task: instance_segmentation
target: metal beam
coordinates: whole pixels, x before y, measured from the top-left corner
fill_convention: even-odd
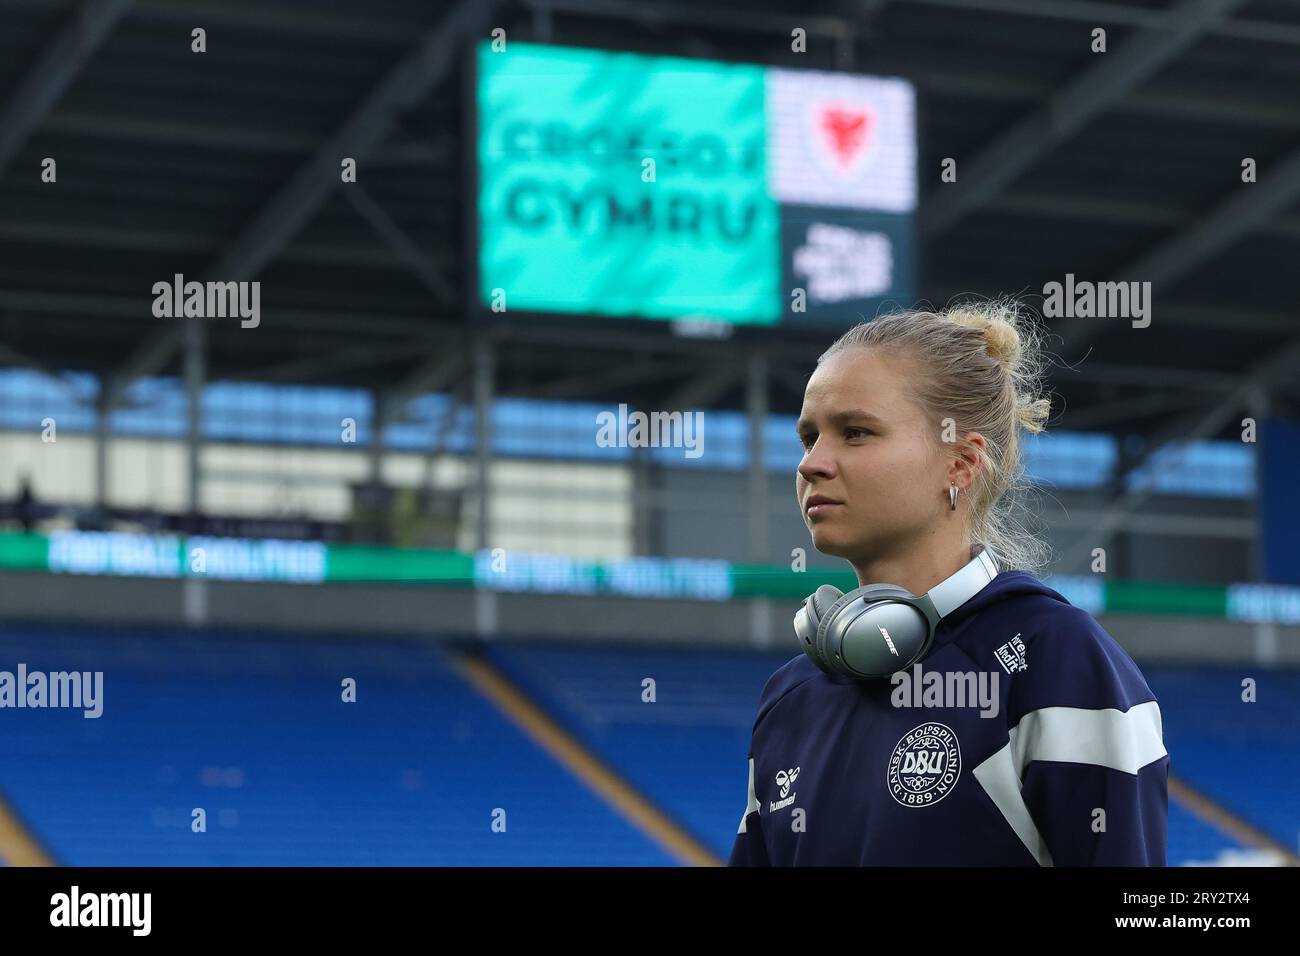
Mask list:
[[[1117,113],[1182,119],[1202,125],[1212,123],[1293,131],[1300,126],[1300,108],[1283,100],[1266,102],[1238,97],[1227,97],[1177,89],[1143,87],[1113,104],[1112,111]],[[964,101],[975,99],[1012,103],[1035,104],[1050,96],[1054,87],[1033,77],[1003,72],[952,70],[930,64],[915,64],[899,56],[885,55],[875,62],[878,70],[906,75],[922,92]]]
[[[104,409],[109,413],[119,404],[132,383],[138,378],[152,374],[166,365],[177,350],[183,330],[166,329],[149,336],[143,344],[105,378]]]
[[[279,381],[299,383],[311,380],[333,372],[408,358],[415,351],[424,346],[423,342],[402,342],[394,344],[378,344],[367,347],[353,344],[336,351],[303,357],[269,366],[257,367],[238,372],[225,374],[223,378],[230,380],[241,380],[261,382],[275,382]]]
[[[665,336],[661,323],[644,323],[645,328],[624,328],[603,330],[598,342],[594,341],[589,331],[573,328],[543,324],[519,325],[494,331],[495,336],[512,344],[527,343],[538,345],[553,345],[577,350],[612,349],[636,350],[651,354],[681,354],[696,360],[703,358],[723,358],[735,355],[739,350],[738,344],[731,339],[720,340],[671,336]],[[788,358],[802,353],[821,354],[812,347],[805,348],[789,343],[773,344],[772,351],[785,354]]]
[[[529,6],[545,6],[549,11],[649,24],[671,24],[768,34],[802,25],[811,36],[833,37],[861,30],[861,19],[880,3],[864,0],[856,5],[848,0],[836,6],[851,12],[855,6],[866,9],[846,15],[827,14],[809,15],[748,10],[742,18],[731,8],[690,3],[654,3],[649,0],[530,0]],[[1176,20],[1160,9],[1084,0],[909,0],[914,4],[927,4],[975,11],[1074,21],[1091,24],[1115,24],[1161,31],[1175,31],[1178,27]],[[1300,46],[1300,27],[1288,23],[1254,20],[1224,19],[1209,26],[1206,31],[1215,35]]]
[[[397,113],[416,104],[429,90],[449,76],[457,60],[454,54],[459,41],[481,30],[489,21],[496,3],[461,0],[438,27],[424,36],[409,55],[400,62],[279,193],[266,204],[221,257],[208,269],[208,274],[223,281],[243,279],[260,271],[291,236],[300,229],[340,182],[340,160],[348,155],[359,159],[369,154],[392,128]]]
[[[182,320],[184,324],[183,376],[186,394],[187,426],[185,445],[187,456],[187,499],[189,514],[196,515],[202,511],[202,497],[204,482],[202,463],[203,431],[203,392],[208,380],[206,350],[207,330],[205,318],[190,317]],[[100,411],[105,414],[112,409],[110,404]]]
[[[318,145],[319,138],[281,130],[266,130],[248,126],[216,123],[210,121],[158,120],[122,114],[62,110],[49,116],[45,126],[51,131],[72,136],[149,144],[186,145],[210,148],[227,153],[279,153],[300,154]]]
[[[745,540],[747,560],[762,564],[771,559],[769,551],[770,532],[770,485],[767,469],[766,426],[770,408],[770,390],[769,363],[765,355],[756,349],[748,358],[746,366],[746,407],[748,430],[747,502],[749,517]]]
[[[289,327],[339,331],[354,335],[363,334],[454,334],[458,329],[463,335],[463,322],[435,317],[375,311],[355,312],[339,309],[317,309],[277,308],[276,315]],[[139,320],[148,297],[39,291],[33,292],[0,289],[0,308],[15,311],[57,315],[63,313],[79,317],[96,316]]]
[[[918,212],[919,231],[927,238],[938,236],[996,196],[1049,150],[1064,141],[1187,48],[1205,28],[1241,6],[1246,0],[1184,0],[1166,14],[1168,27],[1147,27],[1123,43],[1117,51],[1095,57],[1094,63],[1075,77],[1042,109],[1008,129],[963,164],[956,183],[937,188]]]
[[[655,361],[636,361],[610,362],[603,369],[594,372],[587,370],[570,374],[528,390],[529,398],[561,399],[586,397],[636,384],[680,378],[682,371],[682,361],[675,357],[670,357]],[[677,408],[674,404],[667,408]]]
[[[495,341],[481,326],[473,335],[472,368],[473,383],[472,388],[475,427],[474,460],[474,486],[478,511],[474,539],[475,551],[484,550],[492,545],[493,464],[492,443],[492,410],[495,399]],[[483,631],[495,631],[495,606],[486,600],[476,603],[476,620]]]
[[[458,303],[457,292],[451,282],[430,264],[431,256],[419,248],[359,183],[348,183],[342,190],[344,196],[352,207],[442,305],[450,307]]]
[[[1206,305],[1162,305],[1160,314],[1163,322],[1182,326],[1231,331],[1237,333],[1257,332],[1279,334],[1291,333],[1296,327],[1296,314],[1288,312],[1239,309],[1234,306]]]
[[[1300,196],[1300,149],[1276,164],[1265,164],[1264,180],[1251,184],[1238,183],[1232,194],[1184,231],[1154,248],[1125,270],[1125,277],[1161,285],[1181,276],[1261,225]]]
[[[1238,374],[1203,371],[1189,368],[1090,362],[1068,370],[1072,381],[1154,388],[1176,388],[1195,392],[1230,393],[1241,385],[1242,377]],[[1059,376],[1058,381],[1064,383],[1064,376]]]
[[[1077,409],[1066,408],[1060,419],[1060,429],[1073,431],[1106,430],[1131,421],[1140,416],[1164,413],[1176,410],[1181,412],[1192,406],[1200,406],[1205,398],[1204,394],[1181,392],[1153,392],[1148,394],[1133,396],[1087,405]]]
[[[96,410],[94,440],[95,464],[95,506],[102,511],[107,508],[111,492],[109,478],[109,452],[111,440],[110,414],[101,400],[95,403]]]
[[[452,135],[444,135],[433,141],[412,141],[392,142],[385,145],[370,158],[368,166],[434,166],[448,161],[452,158],[456,144]]]
[[[37,244],[68,244],[84,247],[162,252],[205,254],[221,244],[219,238],[211,235],[170,230],[140,229],[107,225],[99,226],[83,223],[43,223],[25,220],[0,221],[0,239]],[[312,243],[297,241],[278,252],[277,258],[281,261],[405,271],[409,266],[389,249],[372,249],[335,243]],[[453,269],[461,261],[459,256],[432,250],[420,254],[431,268]]]
[[[203,271],[202,276],[220,281],[242,281],[259,272],[318,209],[340,181],[340,163],[343,156],[361,158],[369,154],[392,129],[397,112],[411,107],[451,73],[456,63],[455,46],[466,37],[483,32],[497,6],[496,0],[461,0],[436,27],[423,36],[407,56],[401,60],[279,192],[266,203],[224,252]],[[169,362],[181,344],[181,330],[173,324],[144,343],[125,363],[116,378],[128,383],[133,377],[157,371]]]
[[[812,364],[805,370],[798,370],[789,366],[772,364],[769,369],[770,379],[775,383],[785,388],[801,401],[805,393],[806,387],[814,368]]]
[[[325,5],[297,5],[272,3],[234,4],[220,0],[139,0],[140,15],[150,19],[192,24],[217,24],[284,37],[303,36],[377,43],[401,44],[410,36],[411,27],[386,17],[338,14],[322,9]]]
[[[639,25],[672,24],[699,29],[718,29],[731,33],[742,31],[753,33],[784,33],[788,41],[790,30],[797,26],[804,28],[809,36],[819,35],[833,38],[847,29],[852,30],[855,22],[845,17],[801,12],[794,14],[748,9],[740,16],[735,9],[691,3],[653,2],[649,0],[530,0],[528,7],[545,6],[550,11],[633,22]]]
[[[1151,29],[1169,29],[1170,25],[1164,11],[1154,8],[1089,0],[910,0],[916,3],[983,12],[1012,14],[1044,19],[1061,19],[1090,24],[1116,24]],[[1300,27],[1289,23],[1226,19],[1210,26],[1206,31],[1219,36],[1300,46]]]
[[[1020,193],[1002,196],[992,201],[988,208],[996,212],[1078,221],[1166,228],[1178,228],[1194,222],[1198,217],[1196,213],[1169,205],[1109,199],[1103,196],[1032,193]],[[1258,225],[1258,233],[1290,239],[1300,239],[1300,216],[1279,217]]]
[[[0,112],[0,175],[61,97],[131,5],[131,0],[86,0],[43,53],[20,83]]]
[[[259,31],[282,37],[302,36],[354,40],[377,43],[402,44],[408,41],[413,31],[412,26],[384,18],[333,13],[319,8],[325,5],[263,4],[233,4],[219,0],[136,0],[137,16],[143,20],[166,21],[189,26],[215,24],[253,32]],[[65,0],[7,0],[6,5],[43,9],[62,8]]]
[[[1165,287],[1261,225],[1300,196],[1300,149],[1275,164],[1266,164],[1263,179],[1253,184],[1238,183],[1231,194],[1185,230],[1157,245],[1116,275],[1122,281],[1150,281],[1154,290]],[[1082,322],[1076,319],[1063,336],[1062,354],[1078,352],[1100,333],[1106,325],[1106,320],[1086,320]]]
[[[1229,331],[1238,333],[1257,332],[1268,334],[1289,334],[1297,328],[1295,314],[1282,311],[1239,309],[1236,305],[1210,303],[1201,305],[1172,304],[1160,306],[1160,317],[1162,324]],[[924,300],[940,303],[958,301],[982,290],[984,295],[1002,291],[990,286],[987,277],[971,277],[963,282],[959,279],[940,287],[923,288]],[[1078,370],[1086,375],[1087,367]],[[1075,320],[1088,322],[1093,320]],[[1102,323],[1106,320],[1095,320]]]
[[[377,421],[380,427],[401,418],[408,403],[421,395],[446,389],[464,377],[470,365],[472,356],[465,347],[455,347],[437,352],[406,375],[395,385],[384,392],[376,410]]]
[[[665,408],[671,410],[690,410],[707,408],[740,382],[747,372],[749,357],[739,352],[726,361],[711,363],[669,395],[663,402]]]
[[[1259,390],[1266,389],[1276,380],[1295,371],[1294,367],[1300,362],[1300,336],[1296,336],[1286,347],[1250,368],[1243,376],[1239,385],[1209,408],[1176,421],[1150,441],[1143,451],[1117,478],[1122,484],[1131,474],[1151,460],[1158,451],[1176,441],[1189,444],[1212,437],[1249,403],[1253,401]],[[1152,487],[1123,493],[1109,504],[1087,532],[1077,537],[1065,551],[1064,574],[1088,565],[1091,547],[1106,547],[1113,535],[1135,511],[1154,495]],[[1174,467],[1180,462],[1178,457],[1164,463],[1162,471]]]

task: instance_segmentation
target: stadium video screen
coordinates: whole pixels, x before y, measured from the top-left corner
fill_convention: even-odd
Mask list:
[[[690,319],[758,326],[849,324],[873,316],[883,302],[911,300],[914,286],[915,96],[911,84],[899,79],[511,42],[495,53],[489,40],[477,48],[477,292],[480,306],[498,311],[667,320]]]

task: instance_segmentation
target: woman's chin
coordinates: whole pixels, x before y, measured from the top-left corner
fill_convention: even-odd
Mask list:
[[[849,542],[842,540],[843,536],[830,529],[823,526],[815,526],[812,531],[812,542],[815,549],[822,554],[835,557],[840,557],[849,550]]]
[[[823,521],[813,525],[810,529],[813,547],[819,552],[828,556],[853,561],[860,559],[863,555],[878,552],[882,539],[877,535],[863,532],[861,528],[855,529],[831,524]]]

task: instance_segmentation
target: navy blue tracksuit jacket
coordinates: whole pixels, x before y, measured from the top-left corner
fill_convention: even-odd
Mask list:
[[[1166,861],[1168,767],[1158,704],[1133,660],[1093,618],[1025,571],[1005,571],[939,623],[931,652],[900,681],[863,682],[829,677],[802,653],[777,670],[762,691],[749,754],[749,796],[730,858],[730,865],[823,865],[1164,866]]]

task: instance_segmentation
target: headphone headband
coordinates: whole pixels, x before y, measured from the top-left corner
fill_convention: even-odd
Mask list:
[[[941,619],[963,604],[986,586],[999,572],[993,558],[984,546],[980,545],[978,555],[957,572],[933,587],[927,594]]]

